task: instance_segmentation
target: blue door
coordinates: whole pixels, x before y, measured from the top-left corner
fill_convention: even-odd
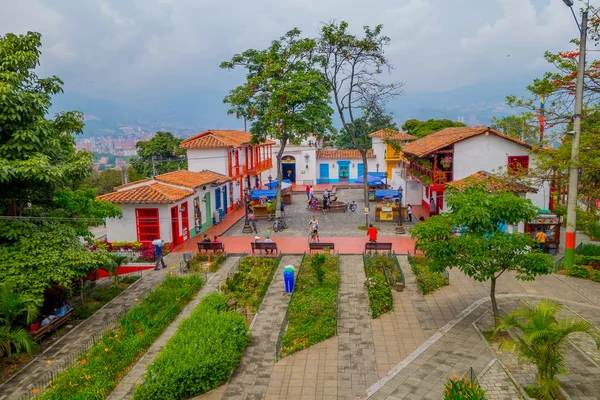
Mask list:
[[[228,206],[227,188],[225,185],[223,188],[223,195],[224,213],[227,214],[228,208]]]
[[[362,163],[358,163],[357,166],[357,177],[359,177],[363,175],[364,173],[364,164]]]
[[[319,176],[319,180],[318,178],[317,183],[329,183],[329,164],[325,163],[324,164],[320,164],[319,171],[320,171]]]
[[[221,208],[221,189],[219,188],[218,187],[215,191],[216,208],[217,210]]]

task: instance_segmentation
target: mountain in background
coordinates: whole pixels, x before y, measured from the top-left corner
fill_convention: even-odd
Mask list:
[[[180,93],[173,95],[144,95],[125,97],[114,100],[99,99],[72,92],[68,92],[55,97],[52,113],[68,110],[79,110],[85,114],[86,124],[83,137],[115,135],[122,134],[118,127],[139,127],[140,131],[151,132],[162,130],[168,130],[186,137],[192,133],[208,129],[244,129],[243,121],[227,115],[227,106],[221,102],[227,91],[215,89],[214,90],[190,93]],[[426,120],[431,118],[457,121],[460,116],[467,125],[489,125],[491,118],[513,114],[515,110],[508,108],[505,103],[505,96],[510,95],[525,95],[525,87],[531,80],[517,79],[491,81],[444,92],[415,92],[408,89],[404,95],[389,103],[387,109],[401,125],[408,119]]]

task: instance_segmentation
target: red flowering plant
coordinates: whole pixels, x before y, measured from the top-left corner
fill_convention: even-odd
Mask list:
[[[135,262],[147,262],[154,261],[155,257],[155,246],[150,243],[132,242],[125,241],[113,242],[109,242],[105,239],[93,241],[94,243],[87,247],[92,251],[105,251],[110,253],[117,252],[132,252],[131,261],[135,260]],[[163,246],[163,255],[169,254],[169,243],[165,243]]]

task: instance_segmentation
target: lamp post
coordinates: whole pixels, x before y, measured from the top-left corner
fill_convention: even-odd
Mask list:
[[[377,163],[376,166],[376,171],[378,172],[379,167],[379,163]]]
[[[248,212],[248,208],[249,200],[251,193],[251,188],[247,186],[244,190],[244,199],[245,213],[245,217],[244,226],[242,232],[245,233],[251,233],[254,231],[253,230],[249,223]]]
[[[585,58],[587,33],[588,11],[587,9],[583,11],[581,24],[580,26],[572,7],[574,3],[572,0],[562,0],[570,8],[577,23],[580,33],[578,71],[576,85],[575,110],[573,118],[573,136],[571,154],[571,163],[569,167],[568,195],[567,202],[567,217],[565,243],[564,265],[566,269],[572,266],[574,262],[574,257],[576,237],[576,207],[578,190],[579,168],[579,151],[581,128],[581,123],[583,100],[583,88],[585,68]]]

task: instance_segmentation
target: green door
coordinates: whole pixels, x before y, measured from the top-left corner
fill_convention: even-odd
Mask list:
[[[206,220],[203,224],[203,230],[208,228],[208,227],[212,226],[212,222],[211,203],[210,192],[207,192],[204,197],[206,208],[205,207],[206,212],[205,216]]]

